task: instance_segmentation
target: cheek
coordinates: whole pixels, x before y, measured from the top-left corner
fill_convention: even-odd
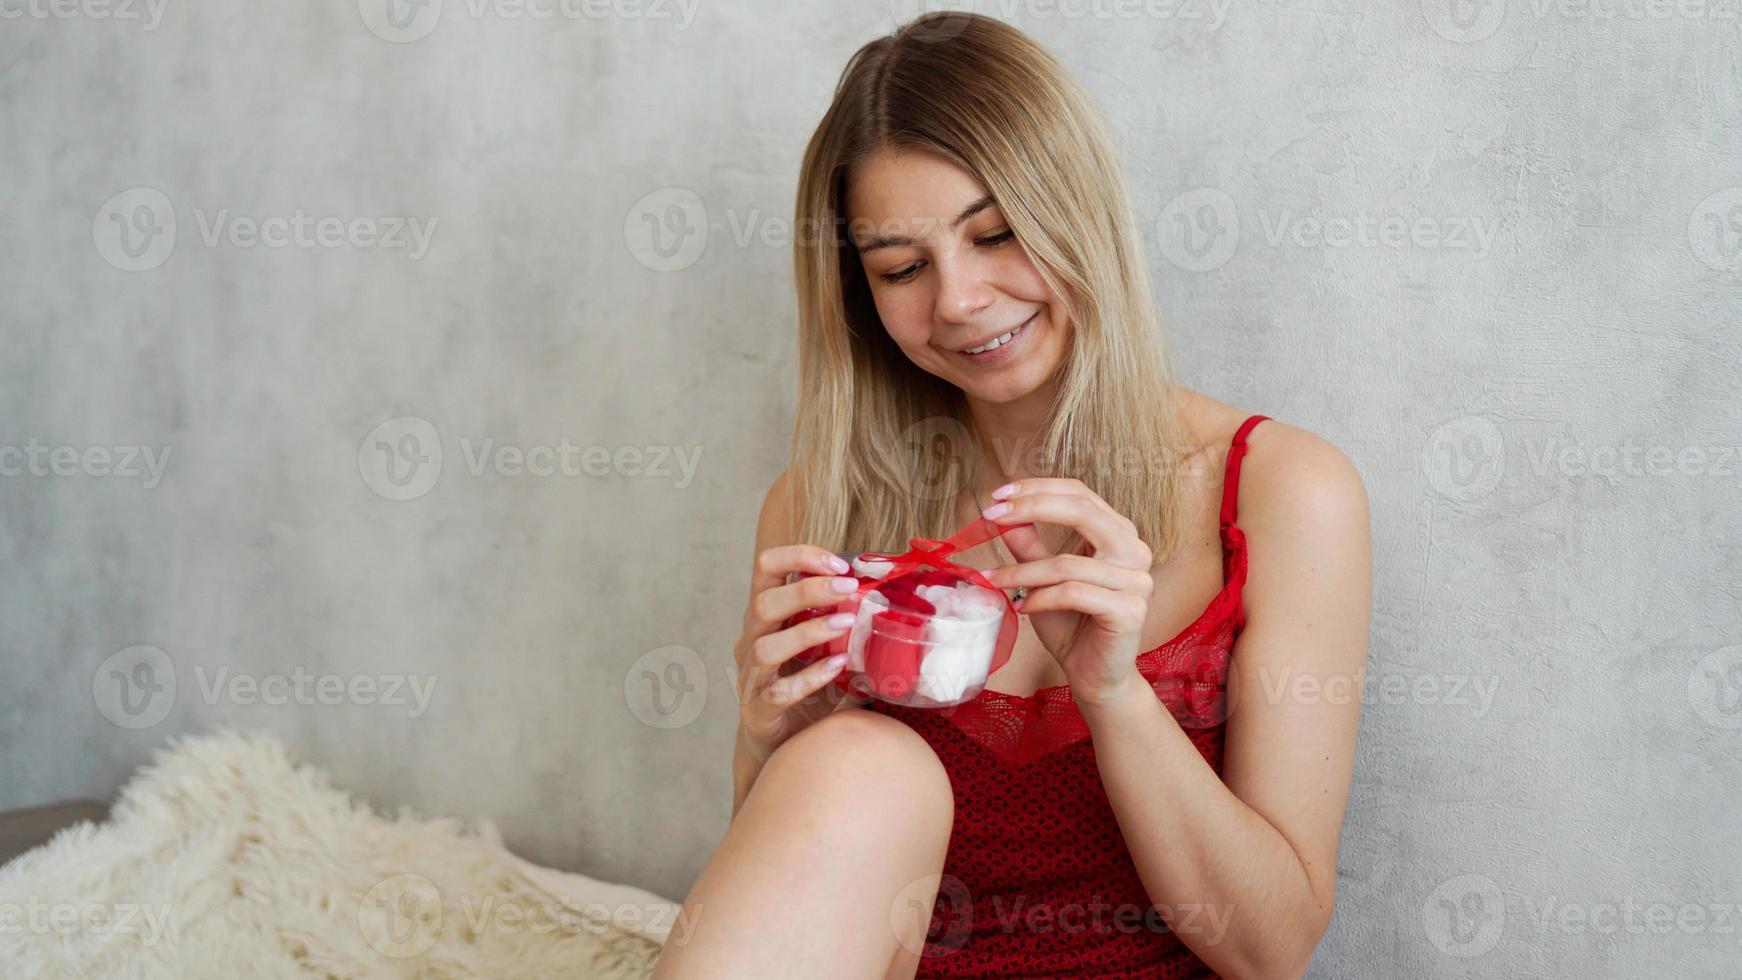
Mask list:
[[[930,341],[930,306],[920,294],[921,290],[912,286],[898,288],[873,288],[872,293],[875,306],[886,331],[897,344],[905,348],[923,346]]]
[[[1030,302],[1051,302],[1052,297],[1038,269],[1021,249],[1012,249],[999,265],[999,281],[1004,284],[1005,291],[1018,298]]]

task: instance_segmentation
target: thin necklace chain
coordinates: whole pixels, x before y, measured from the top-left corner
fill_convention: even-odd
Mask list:
[[[1010,565],[1015,563],[1013,557],[1007,557],[1000,539],[995,537],[991,539],[995,554],[1001,565]],[[1028,591],[1026,587],[1020,586],[1016,588],[1016,593],[1013,601],[1019,602],[1026,597]],[[984,498],[979,496],[978,488],[976,488],[976,500],[983,504]]]

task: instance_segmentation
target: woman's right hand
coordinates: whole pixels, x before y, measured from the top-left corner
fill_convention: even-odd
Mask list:
[[[859,586],[846,561],[823,548],[811,545],[788,545],[768,549],[757,554],[742,634],[734,649],[741,716],[740,737],[758,764],[763,763],[781,743],[818,719],[858,702],[833,685],[818,695],[843,670],[848,656],[844,653],[805,665],[792,663],[794,656],[846,632],[855,620],[852,613],[840,613],[808,619],[783,630],[779,627],[790,617],[805,610],[833,607]],[[786,578],[797,571],[811,574],[789,583]]]

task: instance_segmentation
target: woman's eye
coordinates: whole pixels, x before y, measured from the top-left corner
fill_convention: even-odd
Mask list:
[[[984,246],[995,246],[1011,240],[1014,236],[1014,232],[1010,229],[1005,230],[992,236],[977,239],[977,244]]]
[[[905,282],[913,278],[920,269],[920,263],[915,263],[907,267],[893,272],[881,274],[880,278],[888,282],[897,283]]]

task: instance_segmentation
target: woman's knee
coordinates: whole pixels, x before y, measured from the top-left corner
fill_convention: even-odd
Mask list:
[[[949,775],[930,745],[913,729],[893,718],[860,708],[847,708],[822,718],[790,738],[773,753],[761,777],[766,778],[776,772],[799,779],[829,793],[832,798],[854,805],[916,810],[915,816],[941,821],[946,829],[953,818],[953,795]]]

